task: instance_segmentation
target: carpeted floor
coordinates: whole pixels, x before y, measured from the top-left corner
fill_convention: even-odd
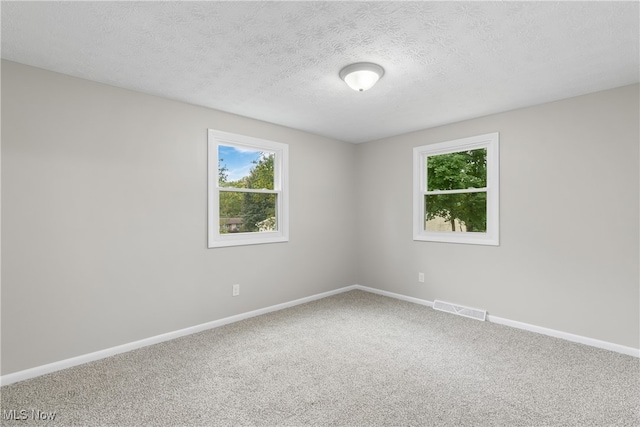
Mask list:
[[[3,425],[154,426],[300,425],[385,426],[407,425],[438,426],[640,426],[640,359],[495,324],[463,318],[409,303],[361,291],[353,291],[134,351],[1,388]],[[35,420],[33,411],[56,413],[54,422]],[[6,421],[8,412],[27,420]]]

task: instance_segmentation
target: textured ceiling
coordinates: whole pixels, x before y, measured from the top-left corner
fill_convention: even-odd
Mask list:
[[[259,119],[350,142],[363,142],[452,122],[639,82],[639,2],[180,2],[2,2],[2,58],[100,82]],[[342,66],[359,61],[375,62],[385,67],[385,75],[372,90],[361,93],[350,90],[337,76]]]

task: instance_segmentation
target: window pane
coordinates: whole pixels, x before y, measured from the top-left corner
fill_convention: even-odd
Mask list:
[[[229,191],[220,191],[220,209],[219,213],[220,221],[220,225],[219,232],[222,234],[244,232],[264,232],[277,230],[276,212],[277,198],[277,194],[252,193]]]
[[[425,231],[483,232],[486,232],[486,216],[487,212],[486,199],[486,192],[476,192],[474,193],[442,194],[434,195],[425,195]]]
[[[219,186],[224,187],[266,189],[274,189],[274,153],[272,152],[242,148],[234,146],[218,145],[218,164]]]
[[[442,190],[466,189],[469,188],[485,188],[487,179],[486,164],[487,166],[487,151],[486,148],[429,156],[427,158],[427,191]]]

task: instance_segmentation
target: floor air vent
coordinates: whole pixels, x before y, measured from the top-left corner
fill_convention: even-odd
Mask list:
[[[486,311],[467,307],[454,304],[437,300],[435,300],[433,306],[434,309],[451,313],[458,315],[475,319],[485,321],[486,315]]]

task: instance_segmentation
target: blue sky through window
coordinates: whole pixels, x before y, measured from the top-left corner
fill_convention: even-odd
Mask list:
[[[238,180],[249,175],[251,169],[254,165],[253,162],[258,160],[266,154],[262,151],[246,148],[219,145],[218,154],[221,166],[226,166],[228,170],[228,176],[227,181],[229,182]]]

